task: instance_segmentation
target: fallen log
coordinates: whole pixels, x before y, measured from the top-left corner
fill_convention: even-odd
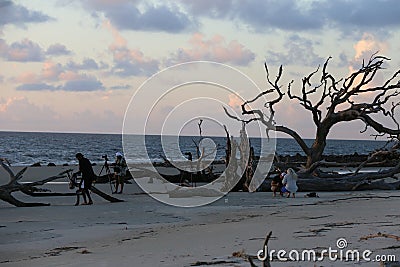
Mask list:
[[[320,192],[327,191],[331,192],[336,191],[351,191],[374,190],[400,190],[400,181],[388,183],[383,180],[374,181],[370,181],[366,180],[357,182],[348,181],[345,179],[337,180],[339,179],[332,179],[315,178],[311,179],[299,179],[297,183],[300,192],[303,191],[318,191]]]
[[[21,201],[12,196],[12,193],[19,191],[23,193],[34,197],[53,196],[76,196],[76,193],[46,193],[36,187],[58,179],[65,178],[67,173],[71,172],[71,169],[64,171],[58,174],[39,181],[21,184],[19,181],[23,176],[24,173],[27,169],[27,167],[23,168],[19,173],[15,174],[13,172],[6,163],[9,163],[5,160],[0,158],[0,164],[6,171],[9,175],[10,179],[8,183],[0,186],[0,199],[8,203],[17,207],[49,206],[49,203],[41,203],[31,202],[29,203]],[[92,186],[91,191],[96,194],[105,199],[111,202],[122,202],[123,200],[118,199],[111,196]]]

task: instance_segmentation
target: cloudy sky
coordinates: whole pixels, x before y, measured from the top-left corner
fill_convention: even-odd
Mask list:
[[[28,131],[121,133],[124,116],[131,98],[143,82],[156,73],[175,64],[196,60],[214,61],[232,66],[251,78],[261,88],[266,88],[263,63],[267,62],[273,74],[282,63],[284,67],[283,86],[293,79],[299,84],[301,77],[308,74],[325,61],[327,57],[332,56],[330,71],[339,77],[345,76],[373,53],[378,51],[392,59],[387,66],[388,71],[395,71],[400,65],[400,6],[398,0],[347,0],[325,1],[299,0],[167,0],[160,1],[125,0],[94,0],[16,1],[0,0],[0,116],[1,130]],[[293,103],[285,100],[277,109],[277,123],[291,126],[307,137],[313,137],[314,131],[309,114]],[[361,138],[358,133],[363,127],[361,122],[334,128],[330,138]],[[227,102],[233,109],[237,109],[238,99],[226,94]],[[237,93],[245,98],[253,97],[241,87]],[[176,104],[165,100],[163,104],[167,107]],[[217,109],[213,113],[221,113],[222,109]],[[209,134],[214,133],[210,124]],[[198,133],[194,126],[193,133]]]

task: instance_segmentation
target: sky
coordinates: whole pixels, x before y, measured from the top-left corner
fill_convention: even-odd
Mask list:
[[[400,64],[400,6],[397,0],[342,0],[330,1],[296,0],[167,0],[159,1],[125,0],[92,0],[18,1],[0,0],[0,130],[9,131],[81,132],[100,133],[121,133],[125,117],[143,116],[148,111],[125,115],[126,111],[130,112],[130,105],[140,108],[143,103],[153,106],[153,95],[161,95],[178,81],[163,81],[157,73],[177,64],[198,60],[217,62],[236,69],[249,78],[261,89],[267,89],[264,62],[268,64],[272,76],[274,76],[282,63],[284,71],[281,83],[284,88],[293,79],[295,87],[300,88],[301,78],[314,70],[331,55],[329,70],[338,78],[346,76],[373,53],[377,52],[391,58],[379,79],[383,79],[398,69]],[[200,116],[197,108],[206,106],[208,102],[200,101],[197,107],[189,101],[191,96],[217,99],[238,112],[241,99],[249,99],[255,96],[254,90],[240,86],[233,86],[234,95],[231,91],[218,91],[222,95],[219,99],[211,88],[203,90],[200,86],[188,86],[185,90],[189,98],[178,101],[172,94],[158,102],[151,115],[147,133],[159,133],[167,115],[172,114],[177,117],[168,120],[168,129],[179,129],[186,134],[198,134],[196,116]],[[310,114],[295,102],[285,99],[277,108],[276,123],[291,127],[307,138],[312,138],[315,133]],[[213,104],[206,108],[205,116],[216,116],[218,123],[204,123],[203,128],[204,134],[223,135],[221,124],[229,124],[221,106]],[[334,127],[328,138],[351,139],[370,138],[368,134],[360,135],[363,125],[360,121]],[[143,85],[150,77],[158,79],[160,88],[147,88]],[[136,125],[140,134],[143,129],[143,125]],[[189,116],[179,117],[183,114],[193,114],[191,122]],[[139,90],[141,98],[134,97]],[[125,121],[125,125],[134,123]]]

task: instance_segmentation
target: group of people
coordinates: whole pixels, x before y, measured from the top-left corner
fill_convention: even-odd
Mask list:
[[[83,205],[92,205],[93,203],[89,190],[90,190],[93,182],[95,181],[96,175],[93,170],[91,162],[81,153],[77,153],[76,158],[79,163],[79,171],[74,174],[75,177],[80,174],[82,175],[82,178],[77,186],[79,188],[77,193],[82,195],[84,201]],[[298,178],[296,172],[292,168],[288,168],[286,172],[282,172],[280,175],[273,178],[271,184],[271,190],[273,193],[274,198],[278,192],[282,196],[286,195],[288,199],[292,195],[293,199],[298,189],[297,182]],[[123,192],[125,175],[126,175],[127,165],[125,160],[121,152],[117,152],[115,161],[112,165],[114,169],[115,191],[112,192],[120,194]],[[79,195],[77,201],[75,205],[79,205]],[[118,191],[119,186],[120,190]]]
[[[92,205],[93,203],[89,190],[92,188],[92,184],[95,180],[97,176],[94,172],[91,162],[81,153],[77,153],[76,158],[79,163],[79,168],[78,172],[74,173],[74,177],[81,175],[82,177],[79,183],[77,184],[78,188],[77,192],[78,196],[77,201],[74,205],[79,205],[79,194],[81,194],[83,198],[84,203],[81,205]],[[114,166],[114,170],[115,190],[113,193],[121,194],[123,192],[124,184],[124,180],[126,175],[127,165],[124,157],[121,152],[117,152],[115,161],[112,165]],[[120,190],[118,191],[119,186],[120,186]]]
[[[298,177],[295,171],[291,168],[288,168],[286,172],[282,172],[279,176],[274,177],[271,183],[271,191],[273,192],[273,196],[275,197],[277,192],[279,192],[281,196],[285,196],[283,195],[286,194],[288,199],[291,195],[295,198],[295,195],[298,189],[297,182]]]

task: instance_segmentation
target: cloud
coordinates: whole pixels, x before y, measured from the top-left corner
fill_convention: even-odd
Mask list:
[[[22,99],[23,98],[17,97],[12,97],[7,99],[1,98],[0,101],[0,113],[2,113],[6,112],[9,108],[9,107],[13,105],[13,103]]]
[[[37,62],[45,60],[47,56],[52,56],[69,55],[73,53],[64,46],[65,45],[59,44],[54,44],[48,47],[46,51],[38,44],[26,38],[18,42],[14,42],[10,45],[6,43],[5,39],[0,39],[0,56],[9,61],[28,62]]]
[[[355,55],[354,59],[358,61],[362,60],[363,59],[368,58],[374,53],[379,51],[381,53],[387,50],[388,46],[386,43],[378,41],[373,34],[368,33],[364,33],[361,39],[354,45]]]
[[[111,70],[112,74],[124,77],[131,76],[150,76],[155,73],[159,70],[159,63],[157,60],[145,58],[143,53],[136,49],[119,48],[112,51],[114,58],[114,64]]]
[[[68,62],[65,67],[69,70],[95,70],[104,69],[108,68],[108,65],[106,63],[102,62],[98,63],[93,59],[89,58],[85,58],[82,62],[83,63],[78,63],[71,61]]]
[[[0,27],[8,24],[12,24],[21,26],[27,23],[34,23],[45,22],[54,19],[40,12],[36,11],[30,11],[25,7],[16,4],[11,1],[5,0],[0,2]]]
[[[336,1],[326,1],[314,2],[313,7],[313,13],[315,14],[319,11],[322,16],[326,17],[329,21],[335,23],[339,28],[350,27],[358,27],[363,29],[367,28],[394,27],[398,27],[400,24],[399,16],[400,10],[400,6],[397,0],[370,0],[356,1],[338,0]]]
[[[73,80],[69,80],[63,85],[58,85],[58,86],[45,83],[28,83],[17,86],[16,89],[18,91],[62,91],[83,92],[105,90],[105,88],[101,81],[97,80],[97,78],[90,76],[82,75]]]
[[[382,29],[387,27],[396,28],[400,26],[400,20],[398,19],[400,11],[400,6],[397,0],[376,0],[354,1],[343,0],[329,1],[307,1],[285,0],[215,0],[190,1],[181,0],[180,3],[188,12],[194,16],[201,16],[222,19],[228,19],[242,26],[243,25],[257,32],[267,32],[273,30],[281,30],[293,32],[323,30],[330,28],[339,29],[347,37],[354,36],[354,32],[362,32],[368,29],[374,29],[374,31],[382,31]]]
[[[62,88],[62,90],[67,91],[90,91],[105,90],[104,86],[103,85],[100,81],[93,77],[87,77],[86,79],[67,81],[65,85]]]
[[[170,65],[176,63],[198,60],[206,60],[215,61],[223,63],[230,63],[244,66],[250,64],[255,58],[255,54],[251,51],[235,40],[228,43],[225,40],[221,35],[216,35],[207,41],[203,35],[196,32],[189,41],[191,48],[181,48],[167,60],[167,64]]]
[[[103,13],[106,18],[110,20],[113,25],[121,30],[161,31],[172,33],[179,33],[190,29],[196,26],[196,22],[191,19],[192,18],[180,10],[179,6],[172,2],[165,4],[151,5],[153,4],[148,3],[141,5],[131,1],[118,1],[114,2],[108,1],[86,1],[86,6],[92,10]]]
[[[132,88],[132,86],[130,85],[118,85],[110,87],[111,90],[128,90]]]
[[[146,57],[140,50],[136,49],[132,49],[128,48],[126,39],[123,38],[116,28],[112,25],[110,21],[108,21],[103,24],[112,34],[114,39],[112,44],[108,47],[113,56],[113,65],[111,69],[111,74],[112,74],[124,77],[129,76],[149,76],[155,73],[159,70],[159,61],[151,58]]]
[[[9,45],[2,39],[0,39],[0,56],[4,58],[9,61],[28,62],[34,62],[43,61],[45,57],[44,51],[42,49],[37,43],[35,43],[28,39],[24,39],[19,42],[15,42]]]
[[[54,44],[50,46],[49,46],[46,52],[46,55],[58,56],[67,55],[71,55],[72,53],[71,51],[67,49],[65,45],[59,44]]]
[[[194,1],[180,0],[180,3],[188,8],[192,14],[201,15],[214,18],[224,18],[228,16],[234,7],[234,1],[230,0],[208,0]]]
[[[229,94],[228,96],[229,100],[228,105],[232,108],[237,108],[241,107],[241,106],[244,102],[245,101],[240,98],[235,94]]]
[[[86,91],[103,90],[105,89],[102,83],[93,76],[89,76],[78,71],[85,70],[99,70],[107,67],[104,62],[99,64],[92,59],[87,58],[81,63],[76,63],[71,61],[64,65],[50,61],[44,62],[40,73],[25,72],[10,80],[11,81],[17,83],[23,83],[17,87],[17,90],[26,91],[43,91],[41,90],[56,91],[60,90],[69,91]],[[56,82],[65,82],[65,85],[52,85]]]
[[[92,111],[87,109],[79,111],[74,110],[65,114],[60,113],[55,109],[49,106],[36,104],[25,97],[0,98],[0,123],[3,130],[20,131],[51,131],[74,132],[104,132],[117,133],[122,130],[123,114],[119,114],[111,110],[103,109]]]
[[[25,72],[20,74],[14,78],[10,80],[17,83],[37,83],[47,81],[57,81],[62,80],[61,76],[64,72],[63,67],[60,63],[56,63],[49,61],[43,62],[43,66],[40,73],[38,74],[31,72]]]
[[[39,106],[31,102],[25,97],[12,97],[10,98],[0,98],[0,122],[3,128],[3,129],[16,130],[33,130],[38,129],[38,125],[49,124],[57,125],[59,122],[56,112],[47,106]],[[50,130],[50,128],[46,130]]]
[[[289,65],[293,64],[309,66],[316,66],[322,63],[324,59],[315,53],[313,47],[317,42],[301,37],[296,34],[292,34],[286,39],[285,43],[285,47],[287,52],[282,52],[268,51],[266,59],[267,63],[278,65]]]
[[[44,83],[32,83],[28,84],[24,84],[17,87],[16,90],[21,91],[38,91],[49,90],[51,91],[58,90],[58,88],[54,86]]]
[[[324,19],[317,14],[309,14],[298,1],[290,0],[269,0],[265,1],[251,0],[244,0],[236,3],[233,16],[250,25],[254,30],[263,32],[268,31],[272,28],[277,29],[297,31],[318,29],[322,27]]]
[[[349,74],[356,72],[360,68],[364,61],[367,62],[373,54],[378,52],[383,53],[387,50],[388,44],[384,42],[379,41],[373,34],[368,33],[364,33],[361,39],[355,43],[353,47],[355,52],[354,58],[348,62]],[[368,87],[377,86],[381,85],[384,80],[383,74],[381,72],[377,72],[373,80],[369,83]],[[371,101],[372,97],[377,94],[374,91],[369,93],[365,93],[358,96],[358,100]],[[355,84],[360,83],[362,79],[362,75],[358,75],[355,79]]]
[[[369,33],[364,33],[361,39],[356,42],[353,47],[355,52],[354,58],[348,62],[349,66],[349,72],[351,73],[360,68],[361,64],[362,64],[363,60],[367,61],[370,59],[371,55],[377,52],[382,53],[383,53],[387,50],[388,46],[385,42],[382,42],[376,39],[374,35]]]
[[[8,61],[27,62],[38,62],[46,60],[46,56],[53,56],[70,55],[73,53],[64,46],[65,45],[60,44],[56,44],[50,45],[46,51],[38,44],[26,38],[22,40],[8,45],[4,39],[0,39],[0,56]]]

